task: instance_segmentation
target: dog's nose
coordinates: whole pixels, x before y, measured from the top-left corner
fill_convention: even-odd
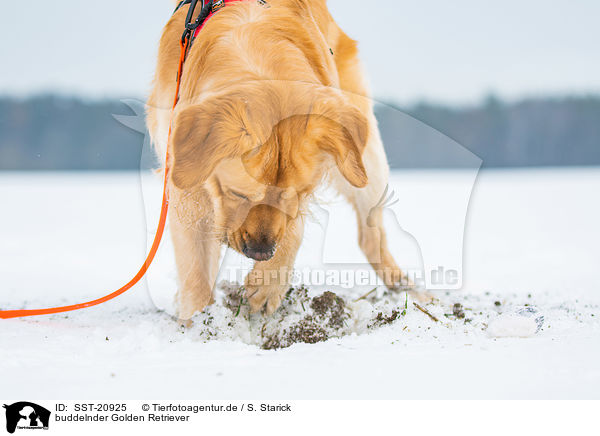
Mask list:
[[[248,241],[244,243],[243,252],[246,256],[254,260],[259,261],[265,261],[269,260],[274,256],[276,248],[276,244],[274,242],[263,240],[259,242],[253,241]]]

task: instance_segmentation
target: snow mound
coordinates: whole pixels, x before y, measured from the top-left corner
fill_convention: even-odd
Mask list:
[[[244,288],[235,283],[223,282],[218,286],[215,303],[197,315],[186,326],[186,332],[206,340],[226,340],[237,341],[267,349],[286,348],[297,343],[312,344],[346,336],[363,335],[385,327],[404,323],[403,331],[420,329],[429,330],[433,329],[451,330],[467,326],[471,330],[484,331],[491,310],[496,313],[493,303],[487,302],[488,310],[475,315],[472,308],[465,308],[453,295],[453,299],[439,297],[428,304],[412,302],[406,292],[397,292],[376,288],[360,298],[328,291],[316,295],[304,286],[290,288],[279,310],[269,317],[259,314],[250,314],[244,295]]]
[[[531,337],[540,331],[544,323],[544,316],[540,314],[537,308],[529,306],[524,307],[520,307],[511,313],[505,313],[500,315],[491,322],[487,330],[489,336],[498,338],[503,337]]]

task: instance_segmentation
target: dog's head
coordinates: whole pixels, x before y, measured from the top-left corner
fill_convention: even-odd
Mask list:
[[[349,183],[357,187],[364,187],[368,182],[361,155],[366,143],[368,132],[367,120],[337,90],[325,89],[309,92],[306,88],[298,89],[258,84],[254,86],[246,86],[195,105],[189,105],[179,110],[175,119],[171,150],[171,181],[178,189],[191,192],[200,188],[207,189],[214,201],[215,225],[224,232],[230,246],[250,258],[260,261],[271,259],[290,222],[300,216],[306,198],[312,193],[330,167],[336,166]]]

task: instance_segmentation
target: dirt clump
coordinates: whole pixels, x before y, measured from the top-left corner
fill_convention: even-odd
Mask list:
[[[302,318],[278,331],[273,332],[274,324],[267,321],[263,326],[263,340],[262,349],[278,349],[288,347],[295,343],[307,343],[312,344],[324,341],[332,337],[337,337],[344,335],[342,331],[349,316],[345,300],[334,293],[328,291],[319,296],[312,298],[308,297],[308,290],[304,287],[290,289],[285,298],[281,308],[276,314],[282,321],[294,313]],[[264,334],[269,331],[273,333]]]
[[[330,336],[326,329],[315,323],[311,316],[307,316],[307,317],[295,324],[283,330],[280,335],[277,334],[267,337],[262,346],[263,349],[273,350],[274,349],[286,348],[296,343],[304,343],[313,344],[328,340]]]
[[[373,318],[373,323],[369,324],[368,327],[370,329],[378,328],[387,325],[391,324],[399,318],[401,313],[397,310],[393,310],[390,315],[385,315],[380,311],[374,319]]]
[[[332,292],[328,291],[318,297],[313,298],[310,307],[313,311],[314,315],[322,321],[326,321],[326,325],[329,327],[338,329],[343,327],[345,321],[348,317],[346,310],[346,305],[343,299]]]
[[[458,319],[464,319],[465,317],[464,309],[462,305],[463,304],[457,303],[453,305],[453,315]]]

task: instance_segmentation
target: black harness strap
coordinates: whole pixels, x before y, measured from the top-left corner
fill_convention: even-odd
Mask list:
[[[178,5],[174,12],[175,13],[182,7],[187,4],[190,4],[185,23],[185,28],[181,41],[185,43],[186,39],[191,38],[190,45],[193,41],[195,30],[202,25],[211,12],[213,7],[213,0],[209,0],[205,5],[204,0],[200,0],[201,4],[200,12],[194,22],[192,22],[194,13],[199,0],[182,0]]]

